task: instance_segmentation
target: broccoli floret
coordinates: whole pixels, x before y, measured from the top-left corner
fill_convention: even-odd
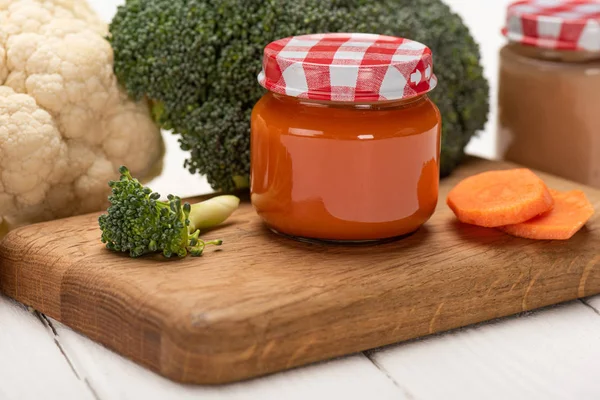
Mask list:
[[[134,178],[126,167],[120,167],[121,180],[108,182],[112,190],[108,212],[99,217],[99,224],[102,231],[101,239],[108,249],[119,252],[128,252],[131,257],[139,257],[146,254],[160,252],[167,258],[174,256],[185,257],[189,254],[200,257],[206,245],[222,245],[222,240],[203,241],[199,239],[200,229],[216,225],[224,221],[239,204],[239,200],[233,196],[222,196],[226,201],[226,207],[215,207],[215,204],[222,205],[218,198],[193,205],[184,202],[177,196],[169,195],[167,201],[160,201],[160,194],[154,192]]]
[[[256,78],[261,68],[263,48],[271,41],[294,35],[328,32],[369,32],[405,37],[425,43],[432,49],[439,86],[430,94],[443,116],[442,162],[441,173],[445,177],[463,159],[465,147],[476,131],[483,128],[489,111],[489,87],[480,64],[479,48],[460,18],[440,0],[125,0],[110,25],[110,38],[115,54],[114,70],[120,82],[135,99],[147,98],[153,106],[153,116],[162,127],[180,135],[180,146],[191,153],[185,165],[191,172],[206,175],[213,189],[228,191],[248,185],[250,169],[250,110],[264,93]]]

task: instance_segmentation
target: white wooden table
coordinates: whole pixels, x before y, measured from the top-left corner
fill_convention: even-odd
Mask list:
[[[397,400],[454,399],[600,399],[600,315],[600,296],[448,333],[314,365],[238,384],[216,387],[185,386],[168,381],[107,350],[59,323],[27,309],[21,305],[0,295],[0,400],[59,399],[98,399],[102,400],[159,399],[260,399],[264,400],[311,399],[393,399]],[[486,70],[495,98],[497,53],[503,41],[499,34],[504,8],[509,0],[447,0],[464,17],[481,45]],[[185,155],[177,147],[176,137],[166,135],[168,151],[164,175],[150,184],[155,190],[187,196],[209,191],[205,182],[184,172],[181,165]],[[469,153],[490,157],[495,157],[493,111],[486,131],[469,146]],[[97,0],[91,2],[107,21],[112,17],[119,0]]]
[[[360,354],[350,356],[237,384],[215,387],[187,386],[171,382],[117,355],[53,320],[29,311],[23,306],[0,296],[0,400],[44,399],[156,400],[211,399],[217,400],[244,399],[278,400],[299,399],[390,399],[401,400],[452,399],[561,399],[594,400],[600,398],[600,313],[600,297],[574,302],[527,314]]]

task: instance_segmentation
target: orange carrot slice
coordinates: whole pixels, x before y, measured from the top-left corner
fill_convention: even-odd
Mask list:
[[[500,227],[501,230],[514,236],[531,239],[548,240],[568,240],[577,232],[581,229],[594,214],[594,208],[582,191],[576,190],[565,192],[550,190],[554,200],[554,206],[552,210],[542,215],[525,222],[519,224]]]
[[[458,218],[462,222],[485,227],[497,227],[521,223],[548,211],[553,207],[553,199],[545,183],[529,169],[521,168],[517,169],[484,172],[465,179],[453,188],[447,196],[447,203]]]

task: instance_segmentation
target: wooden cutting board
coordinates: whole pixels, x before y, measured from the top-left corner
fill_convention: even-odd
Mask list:
[[[456,221],[444,202],[447,191],[461,178],[485,170],[514,167],[508,164],[471,159],[450,178],[443,181],[439,206],[435,216],[419,232],[403,240],[378,246],[352,246],[305,244],[280,237],[265,229],[249,204],[243,204],[229,224],[206,235],[225,239],[221,251],[208,250],[203,257],[164,262],[160,257],[133,259],[111,253],[100,243],[96,214],[28,226],[14,231],[0,243],[0,291],[56,319],[126,357],[176,381],[207,384],[236,381],[529,310],[590,295],[600,293],[600,217],[596,217],[569,242],[532,241],[514,238],[495,230],[463,225]],[[583,188],[575,184],[542,174],[549,186],[558,189]],[[584,188],[596,208],[600,211],[600,190]]]

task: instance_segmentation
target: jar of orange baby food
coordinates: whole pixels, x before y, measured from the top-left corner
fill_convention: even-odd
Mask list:
[[[426,94],[436,86],[431,50],[421,43],[401,38],[369,34],[321,34],[287,38],[273,42],[266,47],[259,81],[268,91],[254,108],[251,121],[251,197],[253,205],[268,227],[277,232],[295,237],[335,241],[368,241],[395,238],[414,232],[433,215],[438,199],[441,117],[439,111]]]

